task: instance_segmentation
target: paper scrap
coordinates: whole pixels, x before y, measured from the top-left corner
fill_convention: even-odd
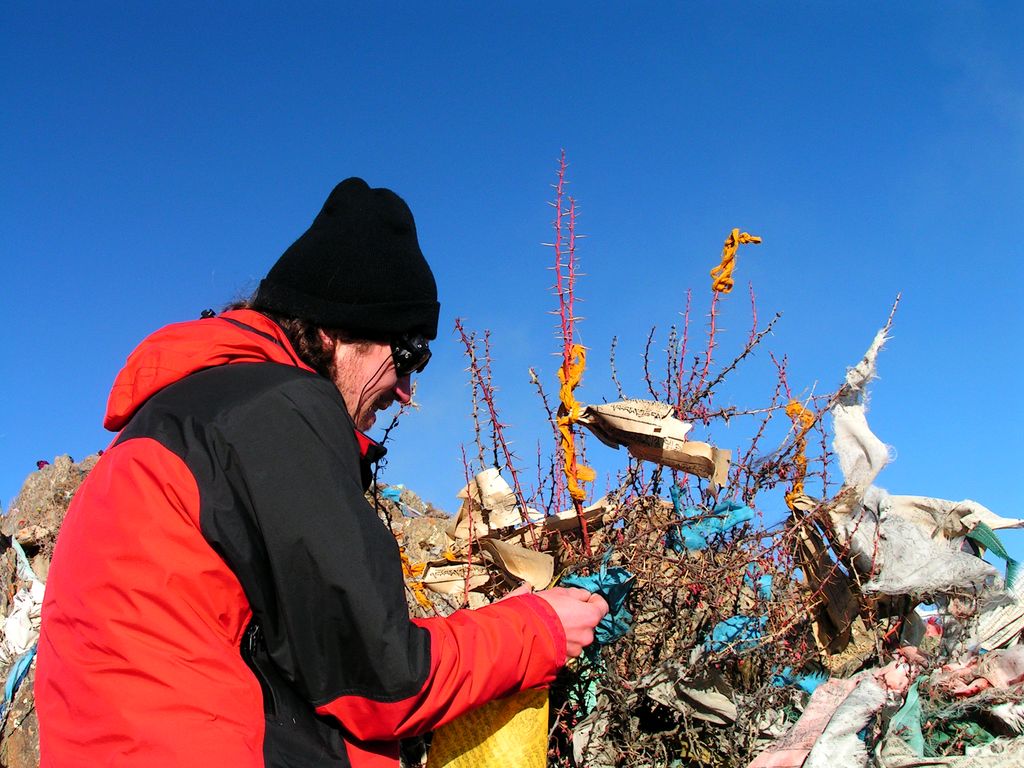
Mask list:
[[[424,571],[422,581],[425,587],[440,594],[453,595],[482,586],[489,581],[490,576],[485,566],[477,564],[455,563],[447,561],[428,564]],[[467,572],[468,574],[468,588],[467,585]]]
[[[514,579],[527,581],[536,591],[546,589],[550,584],[554,575],[554,558],[548,553],[540,552],[493,538],[482,538],[480,542],[481,549],[492,558],[495,564]]]

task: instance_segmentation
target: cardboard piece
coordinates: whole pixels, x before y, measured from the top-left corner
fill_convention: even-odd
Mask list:
[[[539,516],[534,522],[536,523],[533,535],[523,526],[502,537],[502,541],[519,546],[532,548],[535,540],[539,540],[544,536],[556,533],[561,533],[579,528],[580,520],[574,508],[570,508],[549,516]],[[588,507],[583,509],[583,518],[587,523],[588,529],[592,535],[610,521],[614,510],[609,503],[607,497],[603,496]]]
[[[674,407],[670,404],[644,400],[632,399],[595,406],[586,406],[578,422],[585,426],[600,440],[611,447],[625,446],[634,457],[710,479],[720,486],[726,484],[731,451],[716,448],[706,443],[686,440],[686,436],[692,425],[674,417]]]
[[[482,538],[480,542],[481,549],[494,563],[511,577],[514,582],[526,581],[536,590],[542,590],[549,587],[554,575],[554,558],[549,554],[540,552],[493,538]]]
[[[427,564],[422,576],[422,582],[425,587],[437,593],[448,595],[455,595],[465,592],[467,588],[467,564],[446,561]],[[490,576],[485,566],[471,563],[468,567],[468,589],[473,590],[489,582]]]
[[[579,517],[574,508],[570,508],[542,519],[544,532],[549,533],[557,531],[562,532],[578,528],[580,524]],[[610,509],[607,497],[603,496],[588,507],[583,509],[583,517],[586,521],[589,529],[593,529]]]
[[[794,522],[796,529],[796,557],[805,577],[808,588],[814,593],[821,594],[823,599],[811,609],[814,617],[813,630],[816,642],[829,658],[845,651],[853,639],[853,626],[860,614],[860,600],[853,588],[853,584],[841,569],[835,567],[821,534],[809,521],[798,520]]]
[[[457,515],[446,528],[446,534],[456,541],[465,541],[482,538],[489,533],[489,527],[484,523],[482,513],[478,505],[467,498],[463,502]]]
[[[504,479],[497,468],[492,467],[478,473],[470,483],[458,492],[457,497],[463,500],[459,513],[448,532],[455,539],[467,540],[471,538],[480,538],[492,531],[522,525],[524,520],[514,491]],[[539,518],[540,514],[534,510],[526,509],[527,516],[531,519]],[[469,524],[472,517],[472,532]]]
[[[504,479],[497,468],[491,467],[477,474],[472,481],[456,494],[459,499],[470,499],[486,511],[492,518],[491,527],[505,527],[522,521],[518,512],[516,496],[512,488]]]

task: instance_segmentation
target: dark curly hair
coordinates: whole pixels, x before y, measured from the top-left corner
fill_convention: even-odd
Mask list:
[[[301,360],[319,374],[333,380],[335,376],[336,370],[333,344],[325,344],[321,335],[321,331],[335,343],[347,343],[361,346],[383,342],[383,339],[355,338],[344,330],[323,328],[300,318],[286,315],[261,307],[252,297],[229,303],[223,311],[246,309],[258,312],[268,317],[281,327],[285,335]]]

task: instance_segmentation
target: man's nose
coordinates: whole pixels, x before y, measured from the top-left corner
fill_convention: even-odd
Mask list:
[[[406,375],[398,379],[394,389],[394,393],[399,403],[404,405],[411,402],[411,375]]]

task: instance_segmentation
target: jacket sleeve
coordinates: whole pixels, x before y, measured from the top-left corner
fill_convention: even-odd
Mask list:
[[[545,601],[535,596],[518,597],[474,611],[460,611],[448,618],[412,621],[409,617],[397,543],[362,495],[358,445],[343,403],[328,381],[308,379],[273,389],[229,421],[231,426],[212,452],[225,473],[222,491],[205,500],[201,514],[204,534],[238,575],[265,636],[270,657],[296,691],[320,713],[333,716],[357,739],[371,741],[421,734],[491,699],[550,682],[565,660],[565,643],[560,621]]]
[[[405,698],[389,701],[363,695],[342,695],[318,707],[318,712],[336,717],[354,737],[366,741],[387,740],[426,733],[471,709],[499,697],[552,682],[557,671],[565,663],[565,640],[559,620],[547,603],[533,595],[525,595],[475,610],[461,610],[448,617],[412,621],[416,628],[429,632],[429,669],[418,691]]]

